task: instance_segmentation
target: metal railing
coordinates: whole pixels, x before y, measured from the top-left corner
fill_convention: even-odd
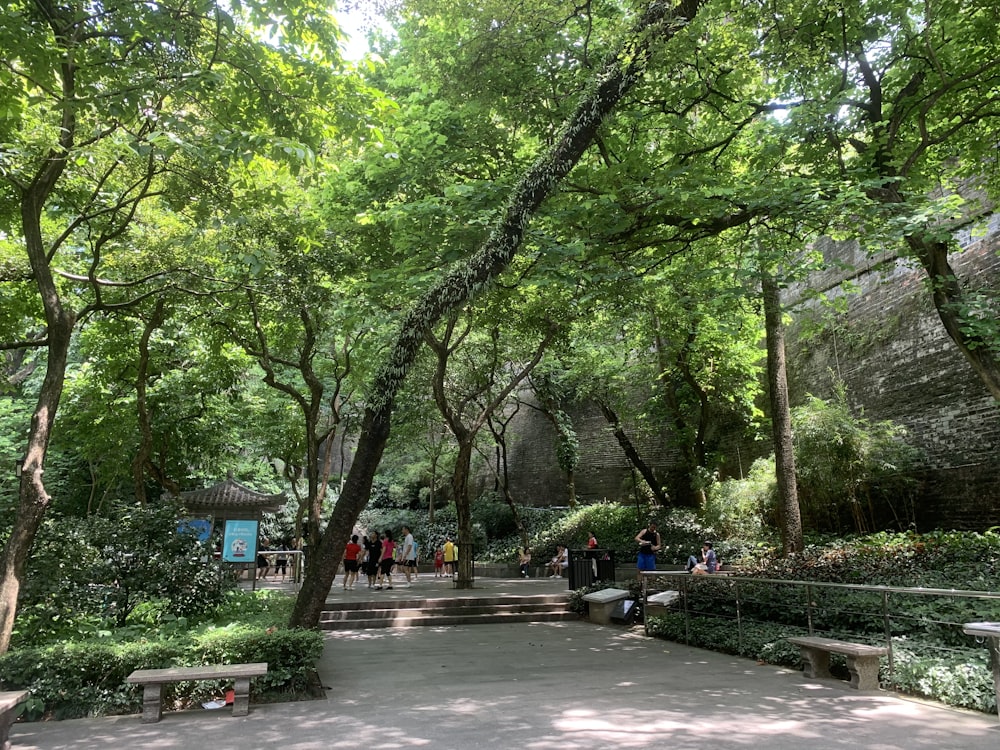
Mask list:
[[[983,639],[965,635],[963,625],[971,621],[1000,620],[1000,592],[948,589],[850,584],[723,575],[692,575],[686,572],[650,571],[641,573],[644,612],[648,610],[650,596],[657,592],[672,590],[680,594],[672,606],[673,611],[683,612],[685,643],[690,643],[692,625],[700,618],[722,618],[735,622],[738,648],[743,651],[745,627],[753,622],[787,627],[790,635],[805,632],[884,645],[888,648],[888,674],[890,683],[895,686],[894,638],[919,634],[922,650],[933,649],[951,653],[974,642],[985,646]],[[938,600],[933,607],[927,606],[927,597]],[[644,631],[649,634],[648,617]]]

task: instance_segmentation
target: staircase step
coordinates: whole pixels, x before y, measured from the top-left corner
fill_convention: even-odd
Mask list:
[[[555,622],[579,619],[579,615],[573,612],[563,611],[561,612],[531,613],[517,612],[474,615],[464,615],[460,614],[450,615],[427,615],[403,616],[396,618],[379,618],[338,621],[321,621],[320,628],[324,630],[359,630],[383,628],[394,628],[432,626],[445,626],[534,622]]]
[[[508,622],[548,622],[579,618],[577,614],[568,611],[568,594],[556,594],[513,596],[494,596],[427,599],[409,598],[396,600],[378,599],[378,592],[372,592],[373,600],[329,603],[320,618],[320,628],[327,630],[473,624]]]

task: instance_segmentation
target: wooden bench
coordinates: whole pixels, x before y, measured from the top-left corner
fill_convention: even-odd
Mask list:
[[[847,665],[850,675],[850,686],[855,689],[864,690],[879,690],[879,658],[889,653],[886,647],[866,645],[819,637],[787,637],[788,642],[799,646],[802,657],[805,676],[816,678],[830,678],[829,659],[831,653],[846,655]]]
[[[16,717],[16,708],[29,697],[30,693],[28,690],[16,690],[14,691],[4,691],[0,692],[0,749],[5,750],[10,750],[11,746],[9,739],[9,731]]]
[[[268,663],[248,663],[243,664],[215,665],[136,670],[126,678],[128,683],[143,685],[143,700],[142,723],[154,723],[160,721],[162,714],[162,689],[164,684],[183,681],[233,679],[234,687],[233,716],[246,716],[249,712],[250,678],[267,674]]]

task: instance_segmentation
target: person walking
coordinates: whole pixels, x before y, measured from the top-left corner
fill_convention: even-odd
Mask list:
[[[345,576],[343,586],[343,590],[353,590],[358,577],[359,565],[359,557],[362,552],[362,548],[358,543],[359,538],[358,535],[352,535],[350,542],[346,545],[344,556],[344,561]]]
[[[378,578],[375,588],[379,590],[383,588],[383,580],[385,588],[392,590],[392,569],[395,564],[396,543],[395,543],[391,530],[387,530],[383,533]]]
[[[645,528],[636,535],[635,540],[639,545],[639,549],[637,559],[637,566],[639,573],[638,577],[641,581],[641,573],[644,571],[656,571],[656,560],[655,553],[661,549],[661,537],[657,530],[657,524],[651,520]]]
[[[378,533],[373,530],[365,540],[364,544],[365,548],[365,556],[364,571],[368,579],[368,588],[373,588],[376,582],[376,578],[379,570],[382,546]]]
[[[402,544],[401,562],[406,581],[405,587],[409,588],[412,584],[412,578],[416,573],[417,560],[416,559],[416,546],[412,532],[409,526],[403,526],[404,538]]]
[[[279,554],[277,555],[275,563],[275,575],[280,574],[282,583],[286,580],[288,559],[286,552],[287,552],[287,544],[284,542],[280,542],[278,548]]]
[[[529,568],[531,559],[531,555],[528,547],[524,547],[519,553],[519,570],[521,578],[529,578]]]
[[[267,576],[270,570],[270,556],[266,553],[270,552],[270,546],[269,539],[264,537],[261,542],[261,546],[257,553],[256,559],[257,573],[257,579],[262,580],[267,580]]]

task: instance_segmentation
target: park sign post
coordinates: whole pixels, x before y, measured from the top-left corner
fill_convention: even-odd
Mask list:
[[[223,562],[242,563],[253,563],[256,558],[256,551],[258,522],[254,520],[226,520],[225,525],[222,553]]]

